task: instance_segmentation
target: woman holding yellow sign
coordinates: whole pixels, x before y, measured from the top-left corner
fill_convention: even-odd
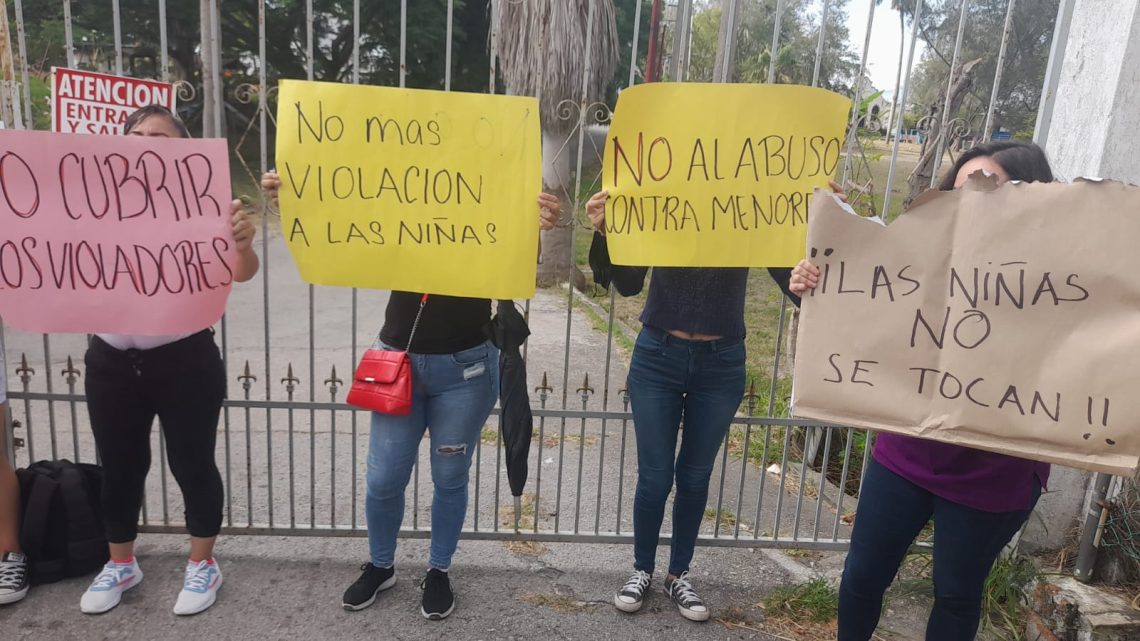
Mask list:
[[[425,430],[431,433],[431,470],[434,487],[429,570],[421,585],[424,591],[420,613],[429,620],[441,620],[450,615],[456,604],[448,573],[466,514],[470,468],[480,434],[499,395],[499,361],[497,348],[488,340],[487,327],[491,320],[491,300],[394,291],[389,299],[384,322],[375,349],[408,352],[412,374],[411,412],[405,416],[373,412],[367,467],[366,513],[371,559],[361,566],[361,576],[345,591],[342,604],[345,610],[358,611],[370,606],[381,592],[396,585],[394,565],[397,537],[404,515],[405,489],[411,477]],[[538,195],[540,229],[551,230],[561,217],[559,198],[549,194]],[[276,172],[264,174],[261,185],[274,200],[282,184]]]
[[[708,621],[709,611],[689,582],[689,569],[707,501],[713,463],[746,389],[744,305],[748,268],[691,268],[655,267],[652,272],[648,297],[640,319],[644,326],[637,339],[629,369],[628,388],[637,439],[638,479],[634,505],[634,572],[614,596],[615,608],[628,614],[641,609],[654,572],[658,540],[668,497],[676,483],[671,554],[664,591],[687,620]],[[587,214],[597,231],[590,254],[596,280],[610,280],[623,296],[637,295],[642,290],[648,268],[610,265],[604,235],[607,191],[594,195],[587,204]],[[685,427],[678,455],[676,446],[683,417]]]

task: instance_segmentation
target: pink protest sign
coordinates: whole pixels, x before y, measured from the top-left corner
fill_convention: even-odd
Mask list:
[[[230,291],[236,257],[231,227],[228,157],[225,140],[189,140],[126,136],[104,136],[0,130],[0,316],[11,326],[28,331],[158,335],[194,332],[212,325],[221,317]]]

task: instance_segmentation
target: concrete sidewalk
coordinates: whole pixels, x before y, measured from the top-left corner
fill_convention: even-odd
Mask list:
[[[105,615],[93,616],[81,614],[77,603],[88,583],[87,577],[35,588],[22,603],[0,608],[0,629],[4,640],[98,641],[105,639],[220,639],[269,641],[290,639],[449,640],[645,639],[680,638],[695,640],[751,639],[773,641],[778,638],[747,629],[730,628],[714,619],[731,608],[739,608],[758,620],[764,615],[755,605],[766,591],[789,580],[788,574],[763,554],[739,549],[698,549],[694,569],[694,584],[713,609],[713,621],[699,625],[685,620],[655,588],[642,612],[632,616],[620,613],[612,607],[612,593],[625,579],[632,557],[629,546],[556,544],[538,556],[514,554],[503,543],[462,541],[452,572],[458,600],[456,612],[444,622],[425,621],[419,612],[419,583],[426,568],[427,541],[401,541],[397,559],[398,584],[364,612],[345,612],[340,605],[341,592],[357,577],[359,564],[368,557],[364,539],[229,537],[220,540],[217,553],[226,577],[216,605],[199,616],[183,618],[171,614],[185,560],[184,538],[166,535],[142,535],[137,552],[146,577],[143,583],[126,594],[120,606]]]

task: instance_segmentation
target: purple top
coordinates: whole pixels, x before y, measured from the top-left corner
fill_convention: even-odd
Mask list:
[[[876,437],[872,453],[876,461],[897,474],[941,498],[979,510],[993,513],[1026,510],[1031,507],[1035,479],[1045,488],[1051,467],[1047,464],[946,443],[880,432]]]

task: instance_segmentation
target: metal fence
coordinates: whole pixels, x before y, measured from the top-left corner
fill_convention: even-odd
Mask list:
[[[382,293],[328,289],[303,284],[293,269],[270,207],[263,203],[259,241],[262,267],[258,280],[236,288],[218,334],[230,382],[217,454],[226,485],[225,532],[233,534],[360,535],[364,532],[362,473],[367,447],[368,417],[342,404],[345,380],[383,317]],[[507,489],[496,417],[492,418],[475,453],[470,510],[464,530],[465,538],[614,542],[631,541],[636,462],[632,420],[623,386],[628,359],[628,336],[613,292],[592,299],[569,288],[543,290],[525,307],[533,327],[555,328],[532,336],[527,348],[537,422],[527,492],[516,505]],[[749,330],[771,333],[773,353],[750,357],[767,371],[753,382],[718,459],[701,544],[838,549],[846,547],[860,477],[871,448],[868,436],[846,428],[811,424],[786,417],[790,357],[784,348],[795,318],[786,300],[776,297],[761,305],[772,325]],[[8,350],[11,429],[18,464],[50,457],[89,461],[95,458],[82,392],[84,336],[30,336],[0,328],[0,339]],[[219,4],[202,4],[200,53],[203,83],[180,79],[181,100],[203,99],[202,130],[210,137],[236,130],[236,161],[253,178],[273,166],[268,152],[274,132],[275,92],[266,64],[267,27],[274,19],[272,2],[250,0],[256,7],[259,53],[248,61],[258,82],[227,88],[223,80]],[[588,235],[582,194],[589,193],[590,130],[609,121],[609,108],[590,99],[584,89],[580,99],[563,102],[570,133],[558,143],[575,150],[573,182],[564,188],[571,237]],[[667,67],[671,78],[685,77],[693,11],[692,0],[679,0],[648,16],[636,1],[628,82],[644,76],[638,34],[660,27],[660,14],[679,20],[665,31],[675,40]],[[168,472],[164,451],[148,481],[142,519],[146,532],[181,531],[181,497]],[[430,531],[431,475],[421,472],[429,458],[422,452],[410,485],[403,535],[426,538]],[[22,126],[33,127],[30,77],[36,73],[27,48],[23,2],[15,0],[13,16]],[[307,0],[303,53],[307,79],[317,79],[313,50],[323,45],[312,0]],[[404,87],[408,65],[408,0],[401,0],[387,20],[399,26],[399,84]],[[160,78],[169,80],[167,1],[157,0],[153,7],[160,36]],[[361,0],[352,3],[353,39],[351,77],[340,80],[361,81]],[[452,85],[454,1],[446,0],[444,89]],[[114,18],[114,72],[125,72],[119,0],[103,0]],[[70,1],[62,0],[68,62],[74,67],[77,56]],[[843,176],[850,175],[856,157],[858,114],[853,112]],[[864,75],[875,15],[887,10],[870,4],[859,78]],[[884,195],[893,190],[901,140],[895,135]],[[784,0],[779,0],[771,50],[778,50]],[[813,83],[818,82],[825,37],[820,26]],[[1007,27],[995,52],[1001,69],[1011,29]],[[915,28],[905,68],[909,79],[914,62]],[[496,90],[496,62],[492,55],[487,87]],[[725,0],[725,11],[734,11],[747,0]],[[820,3],[820,25],[825,24],[830,1]],[[745,36],[734,23],[727,31],[730,40]],[[490,46],[506,36],[491,25]],[[855,81],[854,102],[859,105],[864,84]],[[590,22],[601,0],[587,0]],[[166,450],[159,430],[154,431],[153,446]],[[990,132],[993,98],[982,129]],[[909,82],[902,89],[899,104],[906,105]],[[492,0],[496,2],[550,2],[555,0]],[[582,83],[585,88],[592,67],[586,63]],[[943,116],[940,131],[955,129]],[[776,79],[774,58],[768,81]]]

